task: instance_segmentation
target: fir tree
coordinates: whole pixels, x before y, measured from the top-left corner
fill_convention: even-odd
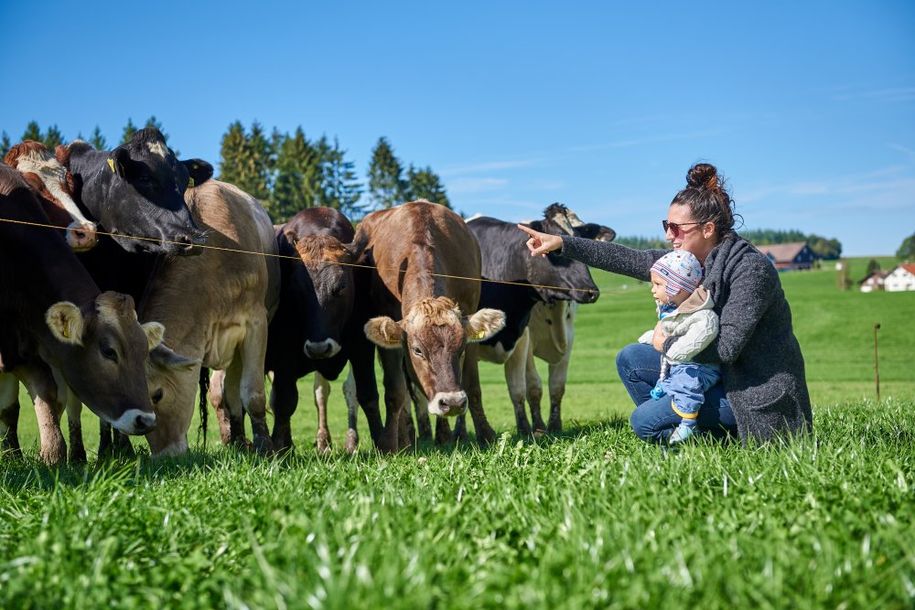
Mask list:
[[[42,136],[40,128],[36,121],[30,121],[27,125],[26,129],[21,138],[21,141],[29,140],[41,142],[42,140]]]
[[[230,125],[228,131],[223,136],[221,146],[220,179],[233,184],[263,202],[269,203],[271,178],[274,162],[271,142],[267,139],[260,124],[256,122],[252,124],[251,130],[248,134],[240,122],[236,121]]]
[[[97,124],[95,128],[89,139],[89,143],[97,150],[107,150],[107,143],[98,125]]]
[[[390,144],[385,137],[381,137],[373,150],[368,173],[369,178],[368,190],[371,201],[376,209],[388,208],[403,202],[406,189],[406,183],[403,179],[403,169]]]
[[[238,184],[242,174],[242,162],[246,141],[245,129],[239,120],[230,124],[221,141],[219,179],[232,184]]]
[[[137,131],[137,127],[133,123],[131,118],[128,118],[128,121],[124,128],[122,133],[121,144],[125,144],[129,142]]]
[[[4,157],[7,151],[8,152],[11,147],[11,142],[9,137],[6,131],[3,131],[0,135],[0,152]]]
[[[64,143],[64,139],[62,134],[56,125],[53,125],[49,127],[41,140],[49,150],[53,151],[59,145]]]
[[[441,181],[438,175],[434,173],[430,167],[426,167],[421,169],[417,169],[411,164],[407,172],[407,186],[405,199],[410,200],[425,199],[445,206],[450,209],[451,205],[444,186]]]
[[[284,222],[303,209],[318,205],[322,174],[320,152],[306,137],[302,128],[298,127],[293,135],[274,136],[274,150],[276,150],[276,167],[270,213],[275,222]]]
[[[363,211],[361,206],[357,205],[362,193],[362,185],[357,180],[354,162],[346,160],[345,151],[341,148],[337,139],[335,137],[333,147],[327,147],[322,163],[322,182],[323,204],[339,210],[344,214],[350,217],[361,216]]]

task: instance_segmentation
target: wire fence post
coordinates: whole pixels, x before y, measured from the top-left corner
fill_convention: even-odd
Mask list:
[[[878,346],[878,331],[881,327],[880,323],[874,323],[874,363],[875,379],[876,397],[878,404],[880,401],[880,390],[879,369]]]

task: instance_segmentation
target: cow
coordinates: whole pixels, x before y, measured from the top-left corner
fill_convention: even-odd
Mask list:
[[[39,422],[40,457],[51,465],[66,459],[66,446],[59,425],[62,405],[57,389],[63,384],[102,419],[127,434],[143,434],[154,428],[156,420],[147,388],[145,366],[148,351],[160,343],[165,329],[158,321],[140,325],[131,296],[112,292],[101,292],[61,235],[47,228],[49,221],[32,190],[18,172],[5,165],[0,165],[0,320],[0,370],[12,372],[24,382],[32,395]],[[9,425],[10,413],[4,413],[0,418],[8,447],[18,445],[18,439],[8,437],[17,429]]]
[[[550,433],[559,433],[562,429],[561,408],[574,339],[574,324],[579,304],[573,301],[557,301],[551,304],[537,303],[533,308],[528,326],[528,346],[525,364],[526,395],[534,430],[545,430]],[[584,223],[569,214],[574,236],[601,241],[613,241],[617,233],[611,228],[593,223]],[[542,384],[534,362],[535,355],[549,364],[548,383],[550,402],[549,420],[545,427],[541,416]],[[512,373],[511,377],[517,377],[517,373]]]
[[[60,144],[55,151],[57,158],[72,175],[77,202],[86,210],[88,215],[126,251],[176,254],[193,252],[193,246],[203,244],[206,236],[197,225],[184,201],[184,194],[189,185],[199,185],[212,177],[213,169],[208,162],[198,159],[179,161],[167,146],[161,132],[153,127],[136,131],[129,141],[110,151],[97,151],[88,143],[78,140],[66,146]]]
[[[274,229],[268,216],[257,200],[231,184],[211,180],[186,191],[185,201],[208,234],[207,248],[198,256],[166,258],[153,275],[139,309],[140,319],[162,320],[167,328],[163,344],[150,353],[149,387],[159,424],[147,437],[153,455],[178,455],[188,451],[187,433],[193,413],[201,366],[224,372],[224,401],[237,439],[243,440],[243,409],[251,419],[255,448],[262,453],[271,452],[272,444],[265,420],[264,366],[269,321],[278,304],[280,274]]]
[[[482,342],[478,349],[481,359],[505,365],[506,379],[515,414],[518,434],[530,436],[533,432],[525,411],[525,398],[526,384],[524,375],[529,339],[525,332],[533,306],[539,302],[550,304],[559,301],[569,300],[581,303],[592,303],[599,297],[599,291],[586,264],[556,255],[544,257],[531,257],[524,246],[524,242],[515,224],[481,216],[466,223],[479,242],[482,259],[482,273],[484,280],[480,300],[481,306],[503,309],[506,315],[505,328],[497,334]],[[544,218],[527,224],[538,230],[554,234],[574,234],[567,208],[560,204],[553,204],[544,211]],[[459,419],[455,436],[463,436],[463,422]]]
[[[19,171],[30,187],[34,189],[51,224],[64,228],[67,242],[75,253],[89,250],[95,246],[97,241],[96,224],[86,218],[73,199],[74,193],[73,177],[43,143],[27,140],[11,147],[4,157],[3,162]]]
[[[379,347],[384,379],[386,418],[379,448],[387,452],[397,451],[408,443],[401,435],[400,426],[407,399],[407,374],[427,401],[428,412],[436,415],[451,416],[462,414],[470,404],[479,442],[486,444],[496,438],[482,411],[475,345],[499,331],[504,324],[504,313],[493,309],[478,309],[480,293],[480,254],[476,241],[461,218],[446,207],[422,199],[370,214],[360,223],[353,244],[358,263],[373,266],[368,294],[374,315],[364,326],[366,336]]]

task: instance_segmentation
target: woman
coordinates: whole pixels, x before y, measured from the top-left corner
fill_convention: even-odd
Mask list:
[[[734,232],[733,200],[719,179],[715,166],[699,163],[689,169],[686,187],[675,195],[662,226],[673,249],[685,249],[697,257],[705,269],[703,285],[709,292],[720,320],[720,336],[694,360],[721,365],[722,381],[707,392],[705,406],[699,414],[698,427],[720,437],[736,431],[742,440],[765,441],[782,434],[793,434],[812,430],[812,417],[801,351],[792,329],[791,313],[774,266],[758,250]],[[680,420],[671,407],[669,396],[654,400],[649,394],[660,374],[660,357],[673,341],[657,326],[652,345],[628,344],[616,357],[620,377],[637,407],[630,418],[635,433],[645,441],[665,442]],[[526,243],[533,256],[561,249],[561,255],[583,261],[590,266],[648,281],[650,267],[666,250],[635,250],[617,244],[541,233],[519,225],[530,237]]]

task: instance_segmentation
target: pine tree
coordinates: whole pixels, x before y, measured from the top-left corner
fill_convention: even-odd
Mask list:
[[[247,134],[240,121],[230,124],[228,131],[223,136],[221,146],[220,179],[233,184],[261,201],[268,203],[270,197],[271,175],[274,164],[274,157],[271,143],[266,137],[260,124],[256,122],[252,124],[251,130]]]
[[[320,152],[306,137],[301,127],[298,127],[293,135],[284,134],[280,136],[274,135],[273,144],[276,155],[276,166],[270,212],[275,222],[284,222],[300,210],[317,205],[320,198],[321,180],[322,174]]]
[[[30,121],[27,125],[26,129],[21,138],[21,141],[30,140],[37,141],[39,142],[43,140],[40,128],[36,121]]]
[[[53,151],[59,145],[64,143],[64,139],[62,134],[56,125],[53,125],[48,128],[41,141],[43,142],[48,149]]]
[[[381,137],[373,150],[368,173],[369,177],[368,190],[371,201],[376,209],[389,208],[400,203],[405,199],[406,183],[403,178],[403,169],[390,144],[385,137]]]
[[[354,163],[345,159],[345,151],[339,146],[339,141],[335,137],[333,147],[326,147],[326,152],[322,164],[322,193],[323,205],[337,209],[349,217],[361,216],[364,211],[358,204],[362,191],[362,185],[357,180]]]
[[[242,176],[242,162],[246,140],[245,129],[239,120],[230,124],[221,141],[219,179],[232,184],[238,184]]]
[[[97,150],[107,150],[107,144],[106,140],[101,132],[100,128],[97,124],[88,142]]]
[[[9,136],[5,130],[0,135],[0,152],[4,157],[7,151],[8,152],[12,145]]]
[[[450,209],[451,205],[446,193],[445,188],[438,175],[434,173],[430,167],[417,169],[411,164],[408,169],[407,174],[407,186],[405,199],[412,200],[423,199],[443,205]]]
[[[129,142],[137,131],[137,127],[133,123],[131,118],[128,118],[128,121],[124,128],[122,133],[121,144],[125,144]]]

